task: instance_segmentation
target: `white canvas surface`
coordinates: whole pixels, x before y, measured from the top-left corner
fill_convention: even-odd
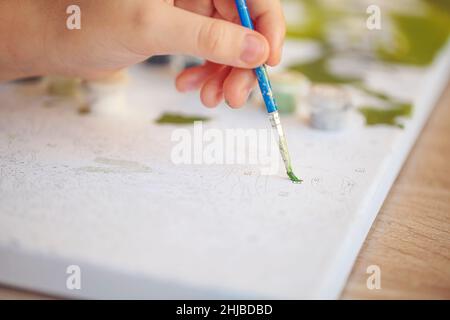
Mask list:
[[[57,295],[94,298],[337,298],[344,284],[367,233],[395,178],[448,80],[450,63],[448,47],[428,70],[400,67],[394,70],[378,66],[366,71],[365,80],[371,87],[414,102],[414,116],[404,120],[405,129],[383,126],[366,127],[357,111],[352,116],[353,122],[346,130],[336,133],[317,131],[293,117],[282,117],[296,173],[305,181],[300,185],[293,184],[286,178],[282,167],[276,175],[262,176],[257,165],[173,165],[170,156],[174,143],[170,138],[176,126],[160,126],[153,122],[164,110],[210,116],[213,120],[203,124],[204,128],[267,128],[267,115],[251,107],[232,111],[224,105],[212,111],[201,107],[197,95],[176,94],[169,74],[140,66],[133,68],[127,91],[127,107],[122,113],[79,115],[71,103],[45,108],[42,99],[28,89],[11,84],[0,86],[0,282]],[[80,265],[82,272],[82,290],[66,289],[67,265]],[[285,54],[285,64],[300,51],[307,57],[311,49],[308,44],[289,44]]]

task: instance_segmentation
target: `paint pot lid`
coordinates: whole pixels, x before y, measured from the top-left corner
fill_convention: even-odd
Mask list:
[[[308,97],[308,101],[310,105],[312,112],[333,111],[345,111],[349,110],[352,106],[351,98],[347,91],[343,87],[326,84],[316,84],[311,87]]]
[[[277,90],[295,91],[295,93],[299,93],[303,95],[307,94],[311,86],[311,83],[307,77],[301,73],[296,71],[284,71],[280,72],[274,73],[270,75],[270,79],[273,87]]]

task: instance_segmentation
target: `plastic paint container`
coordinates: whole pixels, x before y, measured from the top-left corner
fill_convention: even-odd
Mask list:
[[[92,81],[86,81],[83,85],[87,106],[93,114],[98,114],[111,115],[124,113],[126,100],[125,91],[126,85],[128,82],[128,75],[126,70],[117,72],[110,76],[100,80]]]
[[[282,72],[271,74],[270,77],[272,87],[272,91],[280,113],[285,114],[292,114],[297,112],[301,107],[302,103],[304,103],[311,85],[310,82],[302,73],[289,71]],[[259,107],[263,105],[263,102],[260,94],[254,94],[251,98],[251,103]]]
[[[323,84],[312,85],[309,95],[308,100],[310,111],[310,123],[312,127],[321,130],[339,130],[344,128],[347,124],[349,113],[352,108],[352,103],[351,98],[345,89],[341,87]]]
[[[301,102],[307,94],[310,88],[310,83],[308,79],[302,74],[297,72],[286,72],[271,74],[271,80],[273,93],[280,113],[290,114],[295,113]]]

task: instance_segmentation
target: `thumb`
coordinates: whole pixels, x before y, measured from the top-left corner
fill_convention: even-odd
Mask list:
[[[254,68],[265,63],[269,55],[269,46],[267,41],[264,36],[254,31],[224,20],[207,17],[174,7],[170,6],[163,6],[162,12],[159,12],[159,22],[155,24],[160,30],[154,30],[156,34],[155,42],[161,54],[184,54],[198,56],[216,63],[242,68]],[[160,17],[164,17],[163,21]]]

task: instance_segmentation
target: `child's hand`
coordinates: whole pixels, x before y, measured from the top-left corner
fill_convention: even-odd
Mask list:
[[[270,65],[279,63],[285,30],[281,6],[278,0],[248,0],[256,28],[260,33],[246,29],[237,24],[239,20],[233,0],[81,0],[75,2],[81,9],[81,30],[67,30],[66,25],[66,8],[74,2],[70,0],[13,0],[0,2],[0,41],[8,49],[0,53],[0,80],[23,76],[55,74],[91,78],[103,77],[109,73],[141,61],[155,54],[184,54],[200,56],[208,60],[205,66],[188,69],[181,73],[177,79],[177,88],[181,91],[201,89],[201,97],[204,104],[211,107],[217,105],[224,97],[232,107],[243,105],[256,81],[251,69],[266,62]]]
[[[177,88],[181,91],[200,89],[202,102],[209,107],[214,107],[224,98],[231,107],[239,107],[245,103],[251,90],[256,85],[256,77],[251,69],[265,63],[273,66],[279,63],[285,34],[285,26],[283,14],[279,0],[248,0],[248,4],[257,29],[259,33],[241,27],[234,0],[179,0],[174,3],[181,8],[206,16],[211,16],[213,19],[184,14],[185,19],[195,19],[190,30],[185,30],[182,35],[191,36],[191,43],[186,46],[188,53],[199,55],[209,60],[204,66],[191,68],[181,73],[177,79]]]

